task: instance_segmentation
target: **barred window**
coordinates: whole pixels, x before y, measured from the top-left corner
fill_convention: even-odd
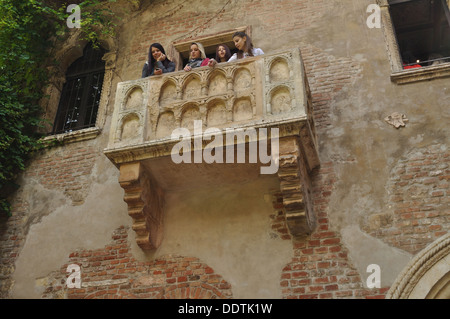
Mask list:
[[[66,73],[66,82],[63,87],[56,117],[52,134],[65,133],[95,126],[100,99],[105,69],[105,63],[102,58],[106,52],[103,48],[94,48],[90,42],[83,50],[83,56],[71,64]]]

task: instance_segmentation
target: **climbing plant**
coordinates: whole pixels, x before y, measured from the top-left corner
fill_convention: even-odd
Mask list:
[[[11,210],[8,198],[18,187],[17,180],[19,173],[25,169],[26,162],[34,152],[44,147],[39,129],[44,126],[39,101],[44,98],[43,91],[48,79],[47,67],[58,61],[51,61],[51,49],[57,41],[61,41],[70,32],[67,22],[74,12],[67,12],[68,4],[77,4],[81,10],[80,29],[83,37],[95,44],[100,36],[106,34],[113,35],[115,25],[112,11],[108,8],[107,4],[116,0],[96,1],[92,0],[78,1],[34,0],[0,0],[0,211],[10,215]]]

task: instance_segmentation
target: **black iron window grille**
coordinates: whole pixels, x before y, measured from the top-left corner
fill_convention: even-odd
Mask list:
[[[105,69],[105,62],[101,59],[106,52],[103,48],[94,48],[90,42],[83,50],[83,56],[76,60],[68,69],[66,73],[66,83],[64,84],[56,117],[53,129],[53,134],[65,133],[95,126],[99,106],[102,87]]]

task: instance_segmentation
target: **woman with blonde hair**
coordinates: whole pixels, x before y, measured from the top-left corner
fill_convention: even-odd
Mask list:
[[[187,64],[184,68],[185,71],[190,71],[194,68],[208,65],[208,63],[210,59],[206,57],[205,51],[203,46],[201,43],[197,42],[193,42],[190,47],[190,58]]]

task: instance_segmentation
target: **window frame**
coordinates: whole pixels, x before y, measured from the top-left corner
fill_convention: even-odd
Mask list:
[[[66,72],[71,64],[83,55],[83,50],[88,41],[82,40],[80,32],[73,32],[66,41],[62,42],[56,47],[54,52],[55,60],[59,61],[59,65],[49,66],[49,72],[50,76],[49,83],[45,90],[46,99],[41,100],[41,105],[44,112],[44,119],[48,124],[40,131],[47,136],[41,139],[45,144],[52,145],[56,142],[66,144],[94,139],[99,136],[106,122],[107,110],[109,102],[111,98],[113,79],[117,58],[117,44],[115,39],[109,37],[99,39],[100,45],[104,48],[106,52],[102,58],[105,62],[105,69],[100,99],[95,126],[88,128],[81,129],[70,132],[57,134],[52,133],[54,122],[60,101],[63,87],[66,80]]]
[[[66,74],[66,82],[63,87],[53,127],[52,134],[60,134],[73,132],[84,129],[95,127],[99,106],[99,102],[101,98],[102,87],[100,89],[100,96],[93,101],[93,103],[98,104],[95,114],[95,119],[91,119],[90,124],[85,124],[87,112],[91,107],[96,107],[88,105],[89,96],[92,92],[91,88],[96,76],[100,76],[101,80],[97,79],[97,83],[101,83],[100,86],[103,86],[103,84],[105,73],[105,62],[103,61],[101,66],[99,65],[70,74]],[[71,109],[69,105],[73,103],[73,99],[71,96],[67,97],[66,94],[72,95],[69,85],[76,85],[71,83],[74,81],[81,80],[82,78],[84,82],[84,86],[81,90],[80,98],[79,115],[77,119],[77,124],[73,127],[65,128],[64,122],[66,122]],[[87,50],[97,50],[89,43],[83,48],[83,55],[71,64],[66,72],[70,72],[70,68],[81,62],[83,58],[90,58],[85,55],[91,53]],[[100,48],[100,60],[107,52],[104,48]],[[89,61],[88,62],[97,64],[99,62]],[[66,113],[63,117],[61,113]]]
[[[383,29],[389,58],[391,67],[391,81],[398,84],[404,84],[446,77],[450,76],[450,62],[445,62],[441,64],[433,66],[425,66],[420,68],[404,69],[400,49],[398,45],[394,25],[392,21],[389,9],[389,0],[377,0],[379,6],[381,11],[381,16],[383,23]],[[446,0],[447,8],[448,9],[450,5],[450,1]]]

